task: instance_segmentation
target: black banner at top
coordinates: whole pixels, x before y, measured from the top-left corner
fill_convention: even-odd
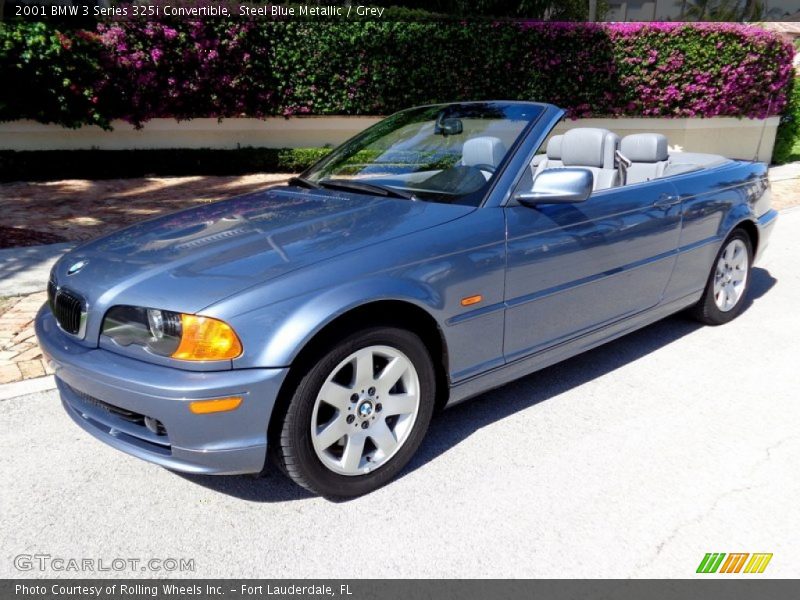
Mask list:
[[[174,18],[197,19],[214,18],[260,20],[345,21],[403,21],[458,20],[465,21],[506,19],[543,21],[742,21],[749,22],[800,20],[800,0],[655,0],[637,3],[624,0],[484,0],[480,2],[469,0],[377,0],[363,3],[355,1],[270,2],[226,0],[0,0],[0,18],[7,20],[21,19],[38,20],[109,20]]]

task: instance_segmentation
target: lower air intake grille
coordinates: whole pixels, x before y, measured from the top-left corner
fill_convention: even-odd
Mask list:
[[[161,422],[150,418],[151,426],[147,424],[148,419],[145,415],[110,404],[70,387],[71,391],[77,395],[87,403],[103,410],[113,415],[130,423],[146,427],[155,433],[160,436],[166,435],[166,430]]]

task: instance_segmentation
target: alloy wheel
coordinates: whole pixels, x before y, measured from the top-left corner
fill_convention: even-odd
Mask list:
[[[742,240],[735,238],[729,242],[721,254],[716,266],[713,287],[714,300],[718,309],[723,312],[727,312],[733,309],[739,302],[746,288],[748,274],[749,258],[747,248]]]
[[[418,374],[411,360],[399,350],[390,346],[374,345],[357,350],[339,363],[327,377],[316,398],[311,421],[311,437],[315,453],[325,467],[336,473],[351,476],[362,475],[373,471],[390,460],[405,443],[414,426],[420,408],[420,386]]]

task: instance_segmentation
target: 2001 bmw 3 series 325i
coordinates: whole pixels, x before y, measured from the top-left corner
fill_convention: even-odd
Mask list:
[[[686,308],[708,325],[728,322],[743,310],[752,265],[764,249],[777,215],[770,208],[766,166],[707,154],[670,153],[664,136],[654,134],[619,136],[605,129],[577,128],[557,136],[550,134],[564,113],[553,105],[519,102],[474,102],[420,107],[397,113],[351,139],[290,184],[146,221],[76,248],[54,265],[49,286],[49,302],[38,314],[35,331],[54,369],[65,411],[86,431],[118,449],[175,470],[211,474],[260,473],[269,457],[295,482],[319,494],[344,497],[367,493],[393,479],[419,447],[435,409],[457,402],[584,351]]]

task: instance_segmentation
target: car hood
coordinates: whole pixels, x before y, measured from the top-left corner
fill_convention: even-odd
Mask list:
[[[193,208],[137,224],[83,245],[68,253],[56,266],[58,284],[83,293],[91,305],[100,308],[114,304],[140,305],[184,312],[196,312],[237,292],[295,270],[356,250],[441,224],[471,212],[474,208],[441,204],[292,188],[278,188]],[[87,261],[79,271],[69,275],[68,270],[82,261]]]

